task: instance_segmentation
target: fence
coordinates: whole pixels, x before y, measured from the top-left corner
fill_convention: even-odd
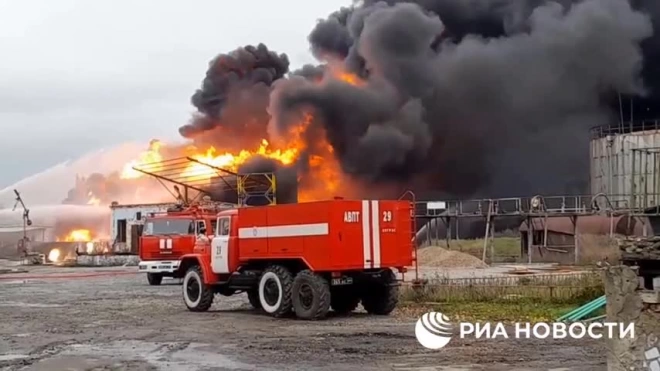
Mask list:
[[[455,279],[443,278],[432,279],[426,286],[418,288],[406,286],[402,290],[403,299],[408,301],[448,303],[453,302],[503,302],[528,301],[550,303],[581,303],[603,295],[603,286],[601,277],[598,272],[591,271],[580,273],[506,277],[470,278]]]

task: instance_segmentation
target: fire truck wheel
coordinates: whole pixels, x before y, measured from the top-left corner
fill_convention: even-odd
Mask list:
[[[338,290],[332,291],[331,300],[331,309],[338,314],[346,314],[351,312],[355,310],[360,302],[360,298],[353,290],[347,289]]]
[[[147,273],[147,279],[149,284],[152,285],[161,285],[163,277],[162,274],[152,273]]]
[[[327,314],[330,308],[331,298],[330,286],[327,280],[321,276],[315,274],[307,269],[298,273],[295,278],[293,284],[293,306],[296,316],[301,319],[308,320],[315,320],[324,318]]]
[[[396,277],[391,270],[388,275],[382,283],[371,285],[367,288],[366,292],[362,298],[362,304],[366,311],[371,314],[382,315],[388,315],[395,309],[398,303],[399,287],[396,282]]]
[[[262,306],[260,301],[259,292],[258,290],[250,290],[246,292],[248,297],[249,302],[254,309],[262,309]]]
[[[214,293],[211,287],[203,283],[201,268],[198,266],[194,266],[189,268],[184,277],[183,284],[183,295],[185,304],[190,311],[199,312],[207,311],[212,305],[214,297]]]
[[[260,279],[258,289],[259,301],[263,310],[267,313],[274,317],[281,317],[290,313],[292,306],[292,288],[293,278],[289,270],[282,266],[274,265],[265,269]]]

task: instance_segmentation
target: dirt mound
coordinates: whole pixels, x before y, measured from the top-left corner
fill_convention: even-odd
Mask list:
[[[489,266],[476,257],[462,252],[449,250],[438,246],[428,246],[418,250],[419,266],[447,268],[485,268]]]

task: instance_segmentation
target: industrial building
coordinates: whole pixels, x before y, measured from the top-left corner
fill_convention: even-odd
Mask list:
[[[173,203],[143,204],[122,205],[114,203],[110,206],[111,210],[111,234],[113,250],[116,253],[139,254],[139,237],[142,233],[142,229],[144,224],[144,218],[153,213],[160,213],[165,212],[170,208],[177,205]]]
[[[614,208],[619,209],[642,211],[652,208],[660,204],[660,121],[646,121],[640,123],[609,126],[599,126],[591,130],[592,137],[590,144],[590,184],[591,194],[605,194]],[[604,208],[608,207],[605,200],[601,200],[599,206]]]
[[[649,236],[660,234],[660,121],[647,121],[633,124],[629,123],[599,126],[591,129],[590,150],[590,195],[543,195],[497,199],[468,200],[418,203],[417,218],[420,228],[417,237],[419,246],[429,239],[476,238],[492,238],[496,232],[514,230],[521,235],[521,250],[524,260],[530,262],[547,262],[578,263],[580,254],[580,235],[598,235],[602,236],[625,235]],[[441,204],[445,207],[439,209],[427,207],[427,204]]]

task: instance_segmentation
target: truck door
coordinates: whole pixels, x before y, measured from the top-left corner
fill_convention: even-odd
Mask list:
[[[216,236],[212,239],[211,263],[213,272],[218,274],[229,273],[229,250],[230,228],[230,219],[229,215],[224,217],[219,217],[217,220]]]

